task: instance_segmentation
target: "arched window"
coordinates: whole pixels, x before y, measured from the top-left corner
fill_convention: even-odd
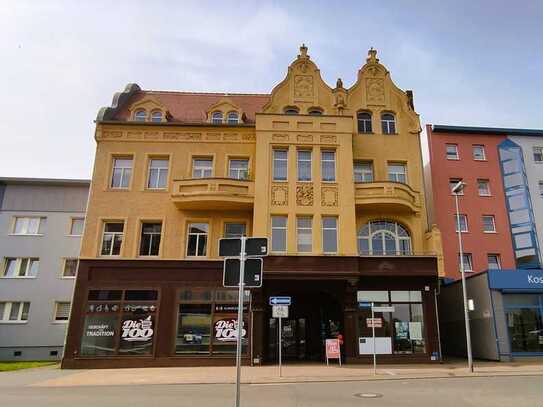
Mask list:
[[[216,111],[212,113],[212,115],[211,120],[212,124],[222,124],[223,122],[223,116],[222,112],[218,111]]]
[[[317,108],[311,108],[308,112],[309,115],[318,116],[322,115],[323,113],[321,109]]]
[[[298,108],[292,107],[287,107],[289,108],[285,108],[284,113],[287,115],[295,115],[299,114],[299,112]]]
[[[237,124],[239,123],[239,119],[238,114],[237,112],[229,112],[227,116],[227,123],[230,124]]]
[[[153,111],[151,115],[151,121],[154,122],[161,122],[162,120],[162,112],[160,111]]]
[[[381,118],[382,130],[383,134],[395,134],[396,132],[395,118],[393,114],[391,113],[382,113]]]
[[[370,113],[366,112],[360,112],[357,114],[358,132],[359,133],[372,133],[372,117]]]
[[[362,227],[358,233],[358,249],[360,255],[407,255],[411,254],[411,240],[407,229],[398,223],[384,220],[379,220],[370,222]]]
[[[146,112],[144,109],[140,109],[135,112],[134,117],[135,121],[145,121],[147,116]]]

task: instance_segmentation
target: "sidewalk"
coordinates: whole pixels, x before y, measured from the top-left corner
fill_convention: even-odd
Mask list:
[[[469,373],[465,362],[455,361],[437,365],[378,365],[377,376],[374,375],[372,366],[362,365],[327,366],[323,364],[296,364],[283,366],[282,377],[279,377],[278,366],[242,367],[242,384],[261,384],[315,382],[358,381],[470,377],[543,375],[543,360],[506,363],[488,362],[475,362],[475,373]],[[85,370],[64,370],[60,376],[32,383],[31,386],[57,387],[73,386],[132,385],[167,384],[227,384],[235,382],[235,367],[177,367],[173,368],[109,369]]]

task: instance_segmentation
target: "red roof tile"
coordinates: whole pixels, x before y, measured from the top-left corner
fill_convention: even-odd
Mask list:
[[[171,121],[189,123],[202,123],[206,121],[206,114],[210,107],[225,98],[241,108],[246,117],[245,123],[255,123],[255,113],[261,112],[263,107],[270,99],[270,95],[266,94],[243,94],[221,93],[206,93],[176,92],[143,90],[135,93],[130,99],[115,115],[114,120],[129,120],[129,114],[128,108],[134,103],[142,99],[146,96],[152,96],[165,106],[172,117]]]

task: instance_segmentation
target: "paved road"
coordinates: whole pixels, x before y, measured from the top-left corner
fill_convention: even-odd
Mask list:
[[[539,376],[519,376],[515,377],[494,377],[400,380],[354,382],[242,385],[242,407],[316,407],[361,406],[390,407],[394,406],[409,407],[520,407],[543,406],[543,378]],[[233,407],[233,385],[166,385],[78,387],[38,387],[14,385],[3,385],[0,389],[0,406],[5,407],[126,407],[189,407]],[[356,393],[378,393],[382,397],[366,399],[355,397]]]

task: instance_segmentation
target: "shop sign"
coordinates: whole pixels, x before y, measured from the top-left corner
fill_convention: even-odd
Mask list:
[[[366,318],[366,323],[368,328],[374,328],[372,327],[378,328],[382,328],[382,319],[380,318]]]
[[[105,303],[107,304],[89,304],[87,308],[87,312],[92,313],[101,313],[116,312],[120,309],[118,304],[109,304]]]
[[[543,272],[540,270],[513,270],[509,271],[501,270],[492,270],[488,272],[489,287],[492,289],[539,289],[543,288]]]
[[[236,304],[216,304],[214,310],[216,311],[214,312],[233,313],[237,313],[238,311],[238,305]],[[248,310],[248,306],[244,304],[243,308],[244,312]]]
[[[141,305],[129,304],[125,304],[123,308],[124,313],[125,312],[145,312],[143,313],[155,312],[157,308],[155,305],[147,305],[145,304]]]
[[[107,322],[108,321],[102,321],[104,322],[94,324],[90,324],[86,327],[85,334],[88,337],[114,337],[115,333],[114,325]]]
[[[331,359],[340,358],[340,349],[339,340],[337,339],[326,339],[326,357],[327,359]]]
[[[136,341],[146,341],[151,340],[154,332],[153,327],[152,317],[148,316],[147,318],[143,319],[139,319],[133,320],[129,319],[124,321],[122,327],[122,334],[121,338],[125,341],[131,342]]]
[[[214,331],[215,339],[221,342],[235,342],[237,339],[237,319],[233,318],[225,318],[216,320],[214,324]],[[242,338],[246,337],[246,329],[242,327]]]

